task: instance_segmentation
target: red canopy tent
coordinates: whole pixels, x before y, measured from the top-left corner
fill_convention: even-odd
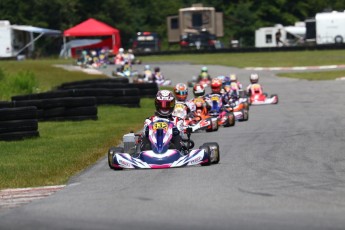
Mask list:
[[[110,45],[109,49],[111,49],[114,54],[116,54],[121,46],[121,41],[120,34],[119,30],[112,27],[104,23],[92,18],[89,19],[71,28],[64,31],[63,35],[64,41],[64,45],[66,42],[66,37],[83,37],[106,36],[111,36],[111,39],[106,39],[99,43],[99,47],[102,48],[101,46],[104,46],[108,43],[104,41],[108,41],[109,45]],[[91,46],[94,48],[98,46],[95,44]]]

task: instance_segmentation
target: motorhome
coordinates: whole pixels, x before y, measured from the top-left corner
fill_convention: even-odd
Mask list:
[[[214,7],[205,7],[201,4],[193,4],[191,7],[179,9],[178,15],[170,16],[167,17],[167,23],[168,41],[170,44],[175,43],[181,43],[180,45],[192,46],[202,45],[205,38],[205,34],[209,34],[206,39],[207,40],[204,44],[214,45],[213,43],[215,38],[224,36],[223,27],[223,12],[216,12]],[[192,41],[188,38],[193,38]]]
[[[340,12],[335,11],[331,12],[327,12],[317,13],[313,19],[306,19],[307,34],[306,39],[308,42],[314,42],[318,45],[327,44],[340,44],[345,42],[345,12]]]
[[[294,46],[303,45],[306,32],[305,22],[297,22],[292,26],[285,26],[278,24],[272,27],[264,27],[260,28],[255,31],[255,47],[259,48],[272,47],[290,46]]]
[[[34,51],[35,47],[35,41],[39,39],[42,35],[56,35],[58,36],[62,33],[58,30],[54,30],[36,27],[24,25],[11,25],[9,20],[0,20],[0,58],[12,58],[20,56],[31,56]]]

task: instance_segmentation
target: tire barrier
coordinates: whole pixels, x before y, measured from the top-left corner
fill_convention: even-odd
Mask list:
[[[152,98],[155,97],[159,89],[158,85],[155,83],[133,83],[139,90],[140,91],[140,95],[144,97],[148,97]]]
[[[94,85],[99,84],[127,84],[129,83],[129,79],[127,78],[112,78],[110,79],[96,79],[77,81],[64,83],[57,87],[57,89],[72,89],[76,87],[74,86]],[[86,88],[90,88],[88,87],[83,87]]]
[[[39,135],[38,129],[37,108],[32,106],[28,107],[12,108],[0,108],[0,141],[2,140],[6,141],[19,140],[32,137],[38,137]]]
[[[95,117],[97,117],[97,101],[95,97],[66,97],[64,98],[36,99],[32,100],[15,100],[12,102],[14,106],[19,108],[23,106],[35,106],[37,113],[37,119],[40,121],[45,121],[60,120],[58,121],[67,120],[75,120],[90,119],[95,120]],[[21,99],[21,97],[15,97]],[[75,117],[81,117],[77,119]],[[29,97],[31,95],[26,95]]]
[[[12,98],[13,103],[17,105],[34,105],[41,108],[45,105],[49,105],[54,102],[46,101],[41,101],[45,99],[51,99],[49,100],[60,98],[64,98],[59,96],[74,98],[75,97],[81,98],[86,97],[96,97],[97,105],[108,104],[121,105],[125,106],[125,104],[115,98],[119,97],[123,98],[128,96],[131,97],[136,96],[139,100],[130,101],[134,104],[130,104],[130,107],[140,107],[140,92],[138,88],[121,88],[117,89],[97,88],[96,89],[92,88],[86,88],[84,89],[74,89],[53,91],[44,93],[14,96]],[[103,97],[113,97],[114,100],[104,100]],[[26,102],[19,102],[21,101],[28,101]]]
[[[126,79],[121,81],[120,81],[116,79],[105,79],[101,81],[99,80],[95,80],[79,81],[75,82],[65,83],[57,87],[58,90],[83,89],[110,89],[131,88],[138,88],[139,90],[139,96],[142,97],[155,97],[155,96],[159,89],[158,85],[154,83],[128,83],[128,79],[126,78],[117,78],[120,79]],[[124,81],[127,80],[127,82]]]
[[[0,109],[3,108],[11,108],[12,106],[12,102],[4,101],[0,101]]]

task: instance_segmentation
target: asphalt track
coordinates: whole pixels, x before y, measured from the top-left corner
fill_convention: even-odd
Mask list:
[[[192,136],[198,145],[207,141],[216,141],[220,144],[221,160],[219,165],[162,170],[143,170],[113,171],[109,169],[105,158],[71,180],[65,188],[46,198],[17,208],[0,211],[0,229],[197,229],[329,229],[345,229],[345,101],[344,97],[345,81],[308,81],[274,77],[274,72],[260,71],[260,81],[268,94],[277,93],[280,101],[278,105],[273,105],[250,107],[249,122],[236,123],[235,127],[223,128],[214,133],[199,133]],[[188,80],[199,71],[200,67],[181,63],[176,64],[166,63],[160,65],[166,76],[175,83]],[[218,66],[209,66],[209,71],[212,75],[236,73],[242,83],[247,84],[250,71]]]

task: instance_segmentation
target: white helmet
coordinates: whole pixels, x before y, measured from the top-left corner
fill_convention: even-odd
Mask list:
[[[237,76],[234,74],[230,74],[230,82],[237,82]]]
[[[250,75],[250,82],[253,84],[258,82],[259,78],[258,74],[254,73]]]
[[[124,49],[123,48],[119,48],[119,53],[121,53],[121,55],[124,51]]]
[[[150,70],[150,65],[145,65],[145,69],[144,67],[145,70]]]

